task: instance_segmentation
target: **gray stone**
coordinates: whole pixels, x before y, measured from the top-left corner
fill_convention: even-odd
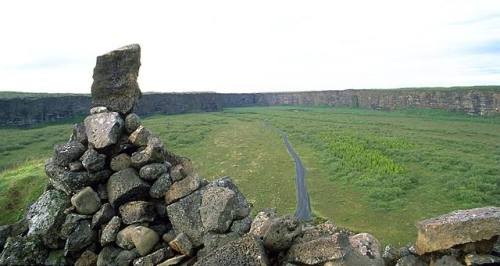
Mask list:
[[[139,226],[137,225],[129,225],[117,233],[116,238],[116,244],[120,247],[124,249],[130,249],[134,248],[134,244],[132,240],[133,233],[134,235],[136,231],[135,229]]]
[[[125,169],[130,167],[131,163],[130,155],[123,153],[112,158],[110,163],[110,167],[113,171],[117,172]]]
[[[82,162],[78,161],[74,161],[74,162],[69,163],[68,167],[71,172],[76,172],[84,170],[84,166],[83,166]]]
[[[71,195],[85,187],[94,183],[94,177],[89,175],[88,171],[82,172],[73,172],[65,170],[65,168],[57,165],[50,158],[45,165],[45,172],[49,178],[49,182],[53,187],[65,192],[66,194]]]
[[[174,239],[177,235],[177,234],[173,229],[166,232],[162,235],[162,240],[167,243],[168,243]]]
[[[153,248],[158,242],[159,241],[159,237],[157,233],[153,230],[143,226],[138,226],[134,228],[134,232],[131,237],[133,244],[141,256],[144,256],[150,253],[150,252]]]
[[[155,208],[153,203],[144,201],[132,201],[119,206],[119,210],[122,220],[124,224],[131,224],[145,222],[152,222],[155,217]]]
[[[97,106],[90,109],[90,114],[95,114],[109,112],[109,111],[106,107],[102,106]]]
[[[190,194],[199,188],[201,183],[199,182],[201,181],[198,175],[191,175],[181,180],[176,182],[171,185],[169,190],[165,193],[165,200],[167,205],[172,203]]]
[[[82,145],[87,145],[88,141],[87,140],[86,132],[84,123],[76,123],[78,124],[74,124],[72,130],[72,134],[70,137],[70,142],[74,141],[84,144]]]
[[[387,245],[384,249],[382,256],[383,259],[386,265],[392,265],[396,264],[397,260],[400,258],[399,253],[397,249],[390,245]]]
[[[471,265],[475,266],[484,265],[500,265],[500,257],[495,256],[486,254],[469,254],[465,256],[464,260],[467,266],[471,266]]]
[[[21,235],[25,233],[28,229],[28,225],[27,220],[24,218],[13,224],[4,225],[0,226],[0,252],[1,252],[5,244],[8,237],[12,237]]]
[[[135,170],[131,168],[128,168],[117,172],[110,177],[107,183],[107,189],[109,201],[112,206],[118,206],[128,201],[135,200],[143,198],[148,194],[150,187],[147,183],[140,179]]]
[[[0,265],[40,265],[44,264],[49,252],[45,247],[41,238],[37,235],[22,237],[24,236],[9,237],[0,256]]]
[[[134,249],[130,250],[124,250],[120,252],[116,258],[116,265],[119,266],[127,266],[131,265],[133,261],[139,257],[140,257],[140,254]]]
[[[61,225],[60,235],[63,239],[67,239],[70,235],[71,233],[75,231],[80,221],[85,220],[90,220],[92,216],[71,213],[66,216],[66,217],[64,222],[62,226]]]
[[[153,184],[150,189],[149,193],[150,197],[158,199],[161,198],[165,197],[165,194],[169,189],[172,184],[169,176],[166,172],[165,174],[161,175]]]
[[[332,222],[328,221],[325,222],[314,226],[303,226],[302,233],[301,235],[294,240],[294,244],[303,243],[311,241],[320,238],[325,237],[329,237],[337,233],[343,232],[341,231],[343,230],[339,230]]]
[[[230,228],[233,218],[235,218],[236,202],[236,196],[233,191],[223,187],[210,187],[203,191],[200,214],[203,225],[206,231],[211,231],[219,233],[224,233]]]
[[[118,232],[120,231],[121,221],[120,217],[116,216],[114,216],[104,227],[101,234],[100,241],[101,246],[105,246],[109,244],[114,242],[116,240]]]
[[[95,172],[103,170],[105,166],[106,160],[106,155],[102,154],[99,154],[98,152],[91,148],[89,148],[82,156],[80,159],[84,167],[90,172]]]
[[[191,242],[187,236],[183,233],[179,233],[173,240],[168,243],[171,248],[176,251],[184,255],[191,256],[193,252],[193,247]]]
[[[136,146],[145,146],[148,144],[148,140],[151,135],[152,135],[151,131],[141,125],[135,130],[135,131],[130,134],[129,139],[130,143],[131,143]]]
[[[409,255],[401,258],[397,261],[396,266],[427,266],[427,264],[419,258],[414,255]]]
[[[181,163],[176,164],[171,170],[171,175],[173,182],[178,181],[190,175],[194,174],[194,170],[192,164],[190,160],[186,158],[182,158],[180,162]]]
[[[64,167],[68,166],[69,163],[79,159],[81,155],[85,152],[85,148],[84,145],[79,142],[73,141],[72,141],[62,144],[56,145],[54,150],[53,161],[56,164]]]
[[[249,215],[245,218],[240,220],[234,220],[231,226],[230,230],[231,232],[235,232],[242,236],[243,235],[249,232],[252,223],[252,219]]]
[[[232,241],[236,240],[241,237],[240,236],[239,234],[232,232],[225,234],[208,233],[204,234],[203,238],[204,248],[198,252],[198,256],[201,257],[205,256],[209,254],[218,248]]]
[[[226,188],[232,190],[235,194],[237,200],[237,204],[235,210],[235,219],[242,219],[246,217],[250,214],[250,206],[247,201],[245,197],[239,190],[232,180],[231,178],[226,176],[218,179],[211,182],[207,185],[207,188],[212,187],[221,187]]]
[[[45,243],[49,247],[54,248],[58,248],[58,233],[65,218],[64,210],[66,209],[69,204],[68,197],[63,192],[56,190],[46,190],[37,200],[37,201],[30,206],[26,214],[29,229],[27,234],[28,236],[37,235],[41,235]]]
[[[276,209],[266,209],[257,213],[251,224],[250,233],[256,236],[261,237],[265,234],[265,231],[266,227],[270,220],[277,217],[277,214]]]
[[[194,265],[201,266],[238,265],[270,265],[262,243],[253,235],[247,235],[239,239],[230,242],[198,260]]]
[[[123,128],[124,121],[123,120],[118,113],[114,112],[109,113],[102,113],[91,115],[85,118],[84,122],[89,143],[93,145],[93,147],[97,149],[101,149],[117,143]]]
[[[361,233],[349,237],[349,241],[352,248],[360,254],[362,255],[365,260],[367,265],[381,265],[381,266],[385,265],[384,261],[380,252],[380,243],[375,237],[370,234],[366,233]]]
[[[97,256],[93,251],[87,250],[85,250],[77,260],[75,263],[75,266],[95,266],[97,263]]]
[[[112,246],[105,246],[101,251],[98,256],[97,261],[97,266],[106,266],[115,265],[117,256],[119,255],[122,250],[119,248]]]
[[[184,259],[188,257],[184,255],[178,255],[165,261],[157,265],[158,266],[168,266],[177,265],[184,260]]]
[[[140,119],[138,115],[134,113],[130,113],[132,114],[128,114],[125,119],[125,128],[126,130],[129,134],[135,131],[141,124],[141,123]]]
[[[111,205],[108,203],[104,203],[101,207],[93,216],[91,226],[92,224],[92,228],[96,228],[104,224],[105,224],[111,220],[115,214],[115,212]]]
[[[154,163],[161,163],[165,161],[166,153],[164,149],[164,145],[159,138],[155,136],[151,136],[148,140],[147,146],[142,150],[133,153],[131,157],[131,162],[132,166],[138,169],[147,164]]]
[[[69,264],[64,255],[64,250],[60,249],[61,250],[54,250],[50,251],[50,252],[44,264],[44,265],[49,266],[64,266]]]
[[[424,254],[430,252],[446,249],[456,245],[488,239],[500,234],[500,207],[486,207],[473,209],[456,211],[437,217],[421,221],[417,223],[418,233],[416,244],[416,249],[418,254]]]
[[[267,221],[263,226],[262,231],[262,235],[259,236],[263,241],[264,246],[268,249],[272,251],[282,251],[288,249],[292,244],[294,240],[301,232],[301,227],[299,222],[296,218],[289,216],[285,216],[287,217],[272,218]]]
[[[133,261],[133,265],[136,266],[145,266],[156,265],[165,260],[174,256],[174,254],[170,248],[162,248],[146,256],[138,258]]]
[[[140,56],[141,50],[139,44],[133,44],[118,49],[97,57],[97,61],[94,70],[93,78],[94,80],[91,88],[92,96],[92,106],[105,106],[110,110],[126,114],[132,111],[138,100],[142,96],[137,81],[138,73],[140,66]]]
[[[166,165],[162,163],[152,163],[154,164],[149,164],[144,166],[140,169],[139,174],[142,179],[147,180],[149,181],[158,179],[161,176],[165,174],[168,170]]]
[[[192,242],[194,247],[200,247],[203,243],[203,227],[200,214],[199,209],[201,205],[201,193],[197,191],[186,197],[185,197],[178,201],[167,206],[167,213],[174,230],[177,232],[182,232],[186,234]]]
[[[458,261],[456,257],[448,255],[446,255],[442,257],[431,261],[430,266],[462,266],[463,264]]]
[[[76,208],[77,212],[81,214],[88,215],[93,214],[98,211],[101,206],[100,198],[96,192],[90,187],[86,187],[71,197],[71,201],[72,205]]]
[[[78,223],[75,229],[68,237],[65,244],[64,251],[66,256],[73,253],[80,251],[88,246],[94,242],[96,238],[96,234],[91,228],[90,221],[86,220],[82,220],[78,222]]]

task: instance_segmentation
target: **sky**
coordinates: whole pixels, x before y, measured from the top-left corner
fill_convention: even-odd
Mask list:
[[[0,91],[55,92],[89,93],[96,56],[128,44],[137,43],[141,45],[142,53],[139,83],[142,91],[171,92],[191,91],[250,92],[345,89],[358,88],[384,88],[500,84],[500,1],[474,0],[400,0],[332,1],[259,0],[139,1],[67,1],[29,1],[18,0],[0,2]]]

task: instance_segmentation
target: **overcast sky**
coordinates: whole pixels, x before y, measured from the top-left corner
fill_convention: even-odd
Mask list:
[[[363,1],[292,1],[253,0],[147,1],[21,1],[17,0],[0,2],[0,90],[89,93],[96,56],[130,43],[139,43],[142,48],[142,64],[139,80],[142,91],[202,91],[235,92],[372,88],[500,84],[500,1],[467,0]]]

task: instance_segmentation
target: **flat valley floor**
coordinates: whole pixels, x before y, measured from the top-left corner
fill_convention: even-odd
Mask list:
[[[143,119],[145,126],[161,137],[169,150],[190,158],[201,175],[209,180],[222,176],[231,176],[252,204],[254,213],[263,208],[276,207],[281,214],[294,214],[296,204],[294,162],[287,152],[278,129],[286,133],[302,161],[307,172],[306,180],[314,216],[319,220],[328,219],[339,225],[358,231],[370,232],[385,244],[402,245],[415,240],[416,234],[414,222],[448,212],[452,210],[500,204],[500,117],[473,117],[466,115],[433,110],[404,110],[389,112],[368,110],[319,107],[253,107],[228,109],[222,112],[151,116]],[[46,182],[43,166],[55,144],[66,141],[71,129],[70,124],[82,120],[77,118],[58,124],[49,124],[30,129],[0,129],[0,208],[2,212],[0,224],[13,222],[22,216],[23,209],[42,192]]]

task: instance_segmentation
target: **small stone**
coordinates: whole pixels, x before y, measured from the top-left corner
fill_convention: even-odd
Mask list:
[[[90,147],[82,156],[80,159],[84,167],[90,172],[95,172],[103,170],[105,166],[106,160],[106,155],[102,154],[100,154]]]
[[[80,221],[85,220],[90,220],[92,216],[71,213],[66,216],[66,217],[64,222],[62,226],[61,225],[60,235],[63,239],[67,239],[70,235],[71,233],[75,231]]]
[[[105,246],[115,241],[118,233],[120,231],[121,221],[120,217],[116,216],[114,216],[106,225],[102,231],[100,240],[101,246]]]
[[[409,255],[401,258],[397,261],[396,266],[427,266],[427,264],[419,258],[414,255]]]
[[[75,263],[75,266],[93,266],[97,264],[97,256],[93,251],[87,250],[85,251],[84,251]]]
[[[467,266],[471,266],[472,265],[476,266],[483,265],[499,265],[500,263],[500,257],[484,254],[469,254],[465,256],[464,260]]]
[[[134,113],[130,113],[132,114],[127,115],[125,119],[125,126],[126,130],[129,134],[135,131],[141,124],[141,123],[140,119],[138,115]]]
[[[232,242],[230,242],[198,260],[194,265],[199,266],[204,265],[208,266],[225,265],[270,265],[262,243],[253,235],[247,235]]]
[[[69,163],[79,159],[81,156],[85,151],[85,147],[80,142],[72,141],[71,141],[64,144],[56,145],[52,159],[54,163],[60,166],[66,167]]]
[[[116,238],[116,244],[120,247],[124,249],[130,249],[134,248],[134,244],[132,240],[132,235],[135,234],[136,230],[135,230],[138,225],[129,225],[117,233]]]
[[[249,232],[252,223],[252,219],[249,215],[245,218],[240,220],[234,220],[231,226],[230,230],[231,232],[235,232],[239,234],[241,236]]]
[[[66,256],[75,252],[77,252],[92,244],[96,237],[96,233],[92,230],[90,225],[90,221],[86,220],[82,220],[78,222],[77,226],[73,232],[69,235],[65,243],[64,252]]]
[[[147,183],[140,179],[135,170],[131,168],[128,168],[117,172],[110,177],[107,183],[107,189],[109,201],[111,205],[116,207],[128,201],[141,199],[146,197],[149,191],[150,187]]]
[[[434,218],[418,222],[417,224],[418,230],[418,235],[416,243],[416,249],[418,254],[424,254],[430,252],[446,249],[456,245],[488,239],[500,234],[500,207],[485,207],[473,209],[457,211]]]
[[[122,131],[124,122],[118,113],[114,112],[108,113],[101,113],[88,116],[84,121],[89,144],[90,143],[97,149],[101,149],[117,143],[120,135]]]
[[[149,202],[143,201],[133,201],[120,205],[119,210],[122,220],[124,224],[131,224],[143,222],[152,222],[155,217],[155,208],[153,204]]]
[[[115,265],[117,256],[119,255],[122,250],[113,246],[105,246],[101,251],[98,256],[97,261],[97,266],[104,266]]]
[[[203,225],[207,231],[211,231],[219,233],[224,233],[230,228],[232,221],[235,215],[234,211],[236,208],[236,197],[234,192],[226,188],[220,187],[210,187],[203,192],[202,201],[200,209],[200,213]],[[181,179],[177,184],[182,183]]]
[[[272,218],[264,225],[263,232],[261,239],[263,239],[263,243],[266,248],[273,251],[281,251],[285,250],[289,248],[296,237],[301,233],[301,229],[300,224],[296,218],[289,216],[285,216],[287,217]]]
[[[178,234],[173,240],[169,242],[169,246],[174,250],[184,255],[191,256],[193,251],[193,247],[191,242],[187,236],[183,233]]]
[[[169,189],[172,183],[169,176],[166,172],[165,174],[161,175],[153,184],[150,189],[149,193],[150,197],[158,199],[166,196],[165,195],[165,194]]]
[[[93,79],[94,79],[91,90],[92,96],[92,106],[105,106],[110,110],[126,114],[132,111],[141,96],[141,93],[137,81],[138,73],[140,65],[140,56],[141,50],[139,45],[135,44],[123,47],[97,57],[97,61],[94,70]]]
[[[184,260],[187,256],[183,255],[178,255],[165,261],[157,265],[158,266],[168,266],[177,265]]]
[[[250,233],[256,236],[261,237],[265,234],[265,230],[270,220],[278,216],[277,215],[276,209],[267,209],[260,211],[255,217],[251,225]]]
[[[198,175],[192,175],[172,184],[170,188],[166,193],[165,196],[165,200],[167,205],[172,203],[190,194],[194,191],[198,189],[200,186],[200,179]]]
[[[42,240],[37,234],[33,236],[28,236],[24,237],[22,236],[12,237],[8,238],[3,250],[0,256],[0,265],[43,265],[47,257],[49,252],[45,247]]]
[[[69,163],[68,167],[71,172],[76,172],[84,170],[84,166],[83,166],[82,162],[78,161],[74,161],[74,162]]]
[[[109,111],[106,107],[102,106],[96,106],[98,107],[94,107],[90,109],[90,114],[95,114],[109,112]]]
[[[88,215],[93,214],[98,211],[101,206],[100,198],[96,192],[90,187],[86,187],[80,191],[71,198],[71,203],[76,209],[78,213]]]
[[[312,265],[320,264],[331,261],[348,261],[348,255],[352,254],[348,237],[346,234],[337,233],[331,236],[318,238],[313,240],[301,243],[294,243],[287,252],[286,258],[288,262],[301,265],[301,264]],[[354,264],[342,264],[345,265],[356,265]],[[358,265],[364,265],[363,263]]]
[[[106,203],[102,205],[102,206],[94,215],[92,218],[92,228],[96,228],[104,224],[105,224],[111,220],[115,214],[115,212],[111,205],[108,203]]]
[[[136,146],[145,146],[148,144],[148,140],[149,138],[152,134],[149,130],[141,125],[135,131],[130,134],[129,139],[130,143],[131,143]]]
[[[132,241],[135,247],[141,256],[144,256],[148,254],[153,248],[159,240],[159,238],[158,234],[154,231],[146,227],[142,226],[138,226],[134,228],[135,232],[133,235],[132,233]]]
[[[49,254],[44,264],[44,265],[49,266],[63,266],[68,265],[68,263],[64,255],[64,250],[51,250]]]
[[[133,261],[133,265],[136,266],[143,266],[156,265],[165,260],[174,256],[174,254],[170,248],[162,248],[146,256],[138,258]]]
[[[159,163],[152,163],[154,164],[149,164],[144,166],[140,169],[139,174],[142,179],[150,181],[155,180],[166,173],[167,173],[168,170],[165,164]]]
[[[140,257],[140,254],[134,249],[130,250],[122,250],[116,258],[116,265],[119,266],[127,266],[131,265],[133,261],[139,257]]]
[[[133,153],[131,157],[131,165],[136,168],[140,168],[145,165],[151,163],[160,163],[165,161],[166,153],[164,149],[164,146],[161,140],[158,137],[152,136],[148,140],[147,146],[142,150]]]
[[[366,233],[360,233],[349,237],[349,241],[352,248],[366,258],[370,265],[384,265],[384,261],[380,252],[380,243],[375,237],[370,234]]]
[[[86,132],[84,123],[76,123],[78,124],[74,124],[72,130],[72,134],[69,141],[71,142],[74,141],[78,142],[84,145],[87,145],[88,141],[87,140]]]
[[[110,167],[113,171],[117,172],[125,169],[130,167],[131,163],[131,160],[129,155],[125,153],[122,153],[118,155],[114,157],[113,157],[110,163]]]

